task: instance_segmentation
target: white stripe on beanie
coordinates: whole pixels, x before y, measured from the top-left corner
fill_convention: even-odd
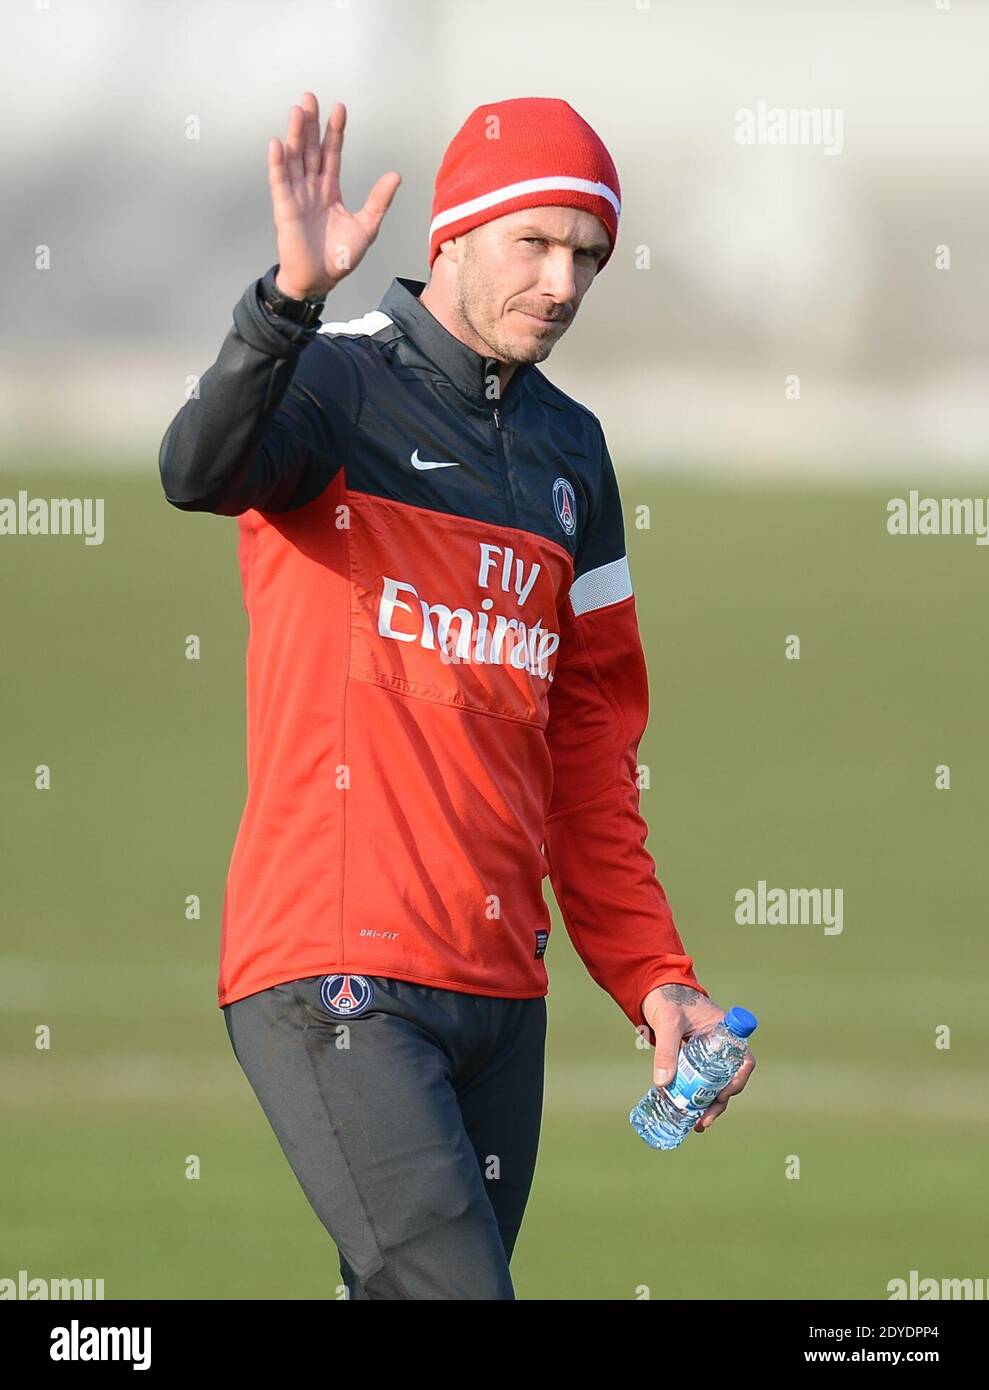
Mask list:
[[[620,202],[613,190],[603,183],[585,179],[560,175],[529,179],[508,185],[455,206],[440,213],[432,220],[429,230],[430,239],[435,231],[462,218],[532,192],[562,190],[583,192],[606,199],[615,210],[616,216],[620,215]]]

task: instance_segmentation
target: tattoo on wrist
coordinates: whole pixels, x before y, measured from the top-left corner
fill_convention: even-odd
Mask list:
[[[694,1004],[703,997],[699,992],[691,987],[679,984],[669,984],[659,987],[664,998],[674,1003],[689,1006]]]

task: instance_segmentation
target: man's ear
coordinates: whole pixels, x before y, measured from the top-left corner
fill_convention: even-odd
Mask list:
[[[445,255],[454,263],[458,263],[460,258],[460,243],[463,238],[459,236],[440,242],[440,252]]]

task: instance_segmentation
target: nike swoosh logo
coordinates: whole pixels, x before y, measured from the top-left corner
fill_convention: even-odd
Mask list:
[[[418,449],[416,449],[411,456],[410,460],[415,469],[424,470],[454,466],[459,466],[459,461],[435,461],[421,460],[418,455]]]

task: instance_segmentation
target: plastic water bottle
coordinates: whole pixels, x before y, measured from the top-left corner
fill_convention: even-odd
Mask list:
[[[732,1006],[720,1021],[689,1037],[680,1050],[676,1074],[672,1081],[663,1087],[653,1086],[629,1114],[630,1123],[643,1140],[656,1149],[667,1150],[680,1147],[700,1116],[743,1065],[748,1052],[746,1040],[757,1027],[758,1021],[754,1015],[740,1006]]]

